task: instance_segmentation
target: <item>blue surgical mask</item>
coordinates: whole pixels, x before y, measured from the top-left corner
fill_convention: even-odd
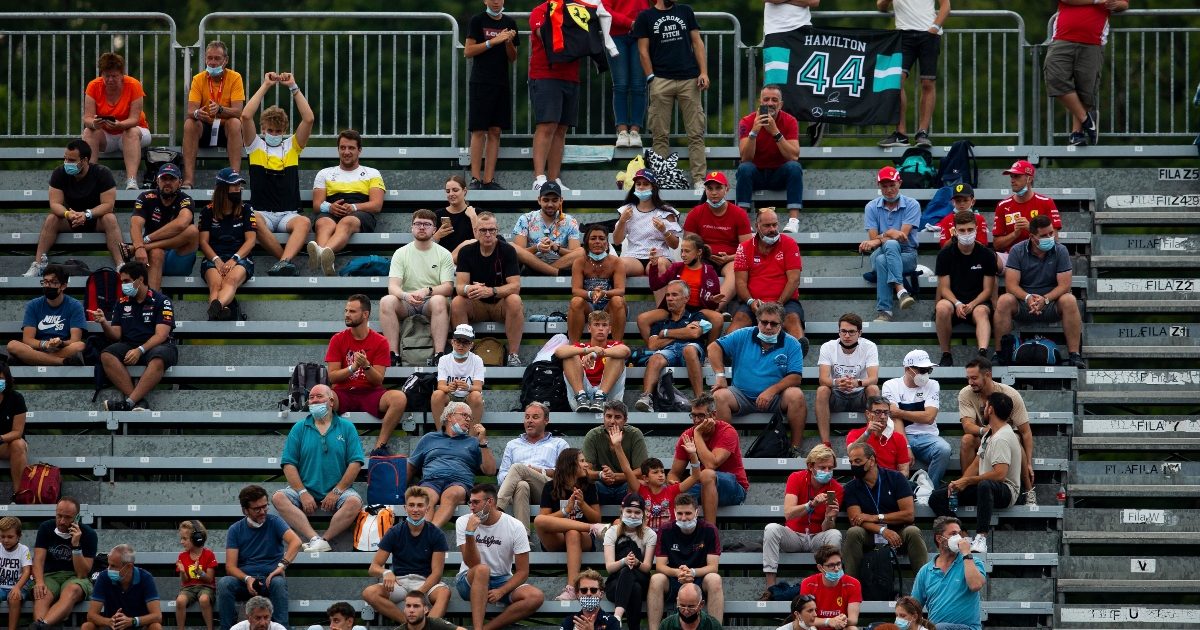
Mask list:
[[[770,335],[765,334],[761,330],[757,332],[757,338],[764,343],[773,344],[777,343],[778,337],[778,333]]]
[[[702,333],[706,334],[711,331],[712,327],[713,326],[711,322],[705,319],[702,319],[697,322],[701,329]]]
[[[317,403],[308,405],[310,412],[313,418],[323,418],[327,416],[329,411],[328,404],[326,403]]]
[[[108,569],[107,574],[110,580],[115,583],[120,581],[120,574],[119,570]]]
[[[1047,252],[1055,248],[1056,243],[1054,237],[1048,237],[1046,238],[1039,238],[1037,244],[1039,249],[1044,252]]]
[[[283,135],[264,134],[263,138],[265,143],[270,147],[277,147],[281,145],[284,139]]]
[[[719,208],[726,203],[724,198],[715,202],[711,200],[706,199],[706,203],[713,209]]]
[[[900,195],[898,192],[895,196],[889,197],[885,195],[884,194],[883,198],[887,203],[894,203],[898,201]]]
[[[1014,192],[1014,196],[1021,197],[1028,193],[1029,189],[1028,185],[1019,190]]]
[[[894,621],[894,624],[901,630],[907,630],[910,624],[909,620],[897,617]]]
[[[81,165],[78,163],[64,162],[63,166],[65,173],[69,175],[74,176],[79,174],[81,170]]]
[[[503,8],[499,11],[494,11],[489,7],[485,7],[485,10],[488,15],[493,18],[498,17],[503,13]]]
[[[206,66],[206,70],[211,77],[217,77],[221,75],[224,70],[224,65],[215,67],[211,66]]]
[[[777,243],[780,239],[780,235],[778,234],[771,236],[761,235],[759,238],[767,245],[773,245]]]
[[[653,190],[634,190],[633,193],[639,200],[643,201],[651,199],[653,194]]]
[[[607,251],[598,254],[596,253],[588,252],[588,257],[592,260],[598,262],[602,261],[609,255]]]
[[[423,517],[420,519],[415,520],[410,517],[406,516],[405,518],[408,524],[414,527],[419,527],[425,522],[425,518]]]
[[[675,522],[678,527],[682,532],[686,533],[690,533],[696,530],[697,524],[697,519],[692,519],[690,520],[676,520]]]
[[[7,384],[6,380],[0,380],[0,393],[3,393],[6,389]]]
[[[622,517],[622,521],[625,526],[631,528],[635,528],[640,527],[643,522],[643,519],[639,518]]]
[[[135,286],[133,282],[121,283],[121,288],[122,294],[128,297],[132,297],[136,295],[137,291]]]
[[[469,357],[469,351],[460,353],[456,350],[452,350],[452,357],[455,359],[463,360]]]
[[[451,424],[451,429],[455,436],[461,436],[467,434],[467,429],[458,423]]]
[[[836,583],[844,576],[844,571],[840,569],[832,572],[826,572],[824,575],[824,579],[831,584]]]
[[[833,476],[833,471],[823,471],[819,470],[815,472],[814,478],[817,482],[822,485],[827,484],[832,480]]]

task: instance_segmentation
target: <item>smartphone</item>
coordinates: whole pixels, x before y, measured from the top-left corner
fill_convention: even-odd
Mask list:
[[[117,119],[111,116],[95,116],[95,121],[105,121],[115,123]]]
[[[836,503],[836,495],[834,491],[826,491],[825,494],[826,494],[827,504],[832,504]]]
[[[769,113],[769,107],[766,105],[760,105],[758,110],[758,114],[761,116],[770,114]]]
[[[451,221],[449,217],[442,217],[441,220],[441,226],[444,227],[450,227],[451,223]]]

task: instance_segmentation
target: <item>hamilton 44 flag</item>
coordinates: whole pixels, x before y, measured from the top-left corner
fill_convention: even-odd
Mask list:
[[[783,87],[784,109],[803,121],[854,124],[893,124],[897,122],[902,73],[901,33],[891,30],[824,28],[805,27],[787,32],[768,34],[765,39],[763,54],[765,84],[777,84]]]

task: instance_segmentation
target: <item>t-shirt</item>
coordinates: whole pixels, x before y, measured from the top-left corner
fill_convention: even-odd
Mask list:
[[[247,234],[256,232],[257,221],[254,208],[249,202],[242,202],[241,212],[234,212],[222,219],[216,219],[211,203],[200,211],[199,232],[209,232],[209,245],[217,255],[223,259],[227,259],[240,250],[247,240]]]
[[[666,234],[681,236],[683,231],[678,222],[678,213],[673,207],[665,205],[647,212],[641,210],[634,206],[630,218],[625,224],[625,241],[622,246],[622,256],[640,259],[648,259],[651,248],[657,248],[659,255],[667,255]],[[652,224],[655,217],[666,223],[665,232],[661,232]],[[625,212],[629,204],[618,209],[619,215]]]
[[[856,380],[867,378],[867,367],[879,367],[879,362],[877,345],[873,342],[860,336],[857,345],[851,353],[847,354],[841,347],[838,339],[831,340],[822,344],[819,355],[818,365],[830,365],[830,377],[835,381],[840,378],[848,377]],[[854,393],[861,391],[863,387],[856,387],[850,392]]]
[[[599,386],[602,380],[605,364],[608,359],[603,357],[597,357],[592,363],[590,369],[584,362],[584,374],[588,382],[593,386]],[[602,346],[606,349],[620,345],[624,344],[620,341],[610,339]],[[578,348],[584,348],[589,347],[590,339],[586,342],[582,341],[574,345]],[[631,466],[636,466],[641,463],[634,464],[631,460]],[[575,360],[581,360],[582,358]]]
[[[475,238],[471,219],[466,211],[456,213],[452,213],[445,207],[436,210],[439,224],[443,218],[449,218],[453,232],[440,239],[438,243],[450,253],[462,243]]]
[[[615,472],[620,472],[620,465],[613,453],[605,427],[601,424],[592,428],[587,432],[583,441],[582,450],[585,460],[589,462],[593,471],[600,471],[603,466],[607,466]],[[648,457],[646,443],[642,432],[637,428],[627,424],[623,429],[622,448],[634,472],[638,471],[641,465]]]
[[[959,406],[959,415],[963,418],[974,418],[978,426],[987,426],[987,421],[982,412],[984,400],[980,395],[973,392],[969,386],[965,386],[960,390],[958,398]],[[1007,384],[993,381],[993,385],[996,390],[1009,396],[1013,403],[1013,409],[1009,419],[1013,427],[1017,429],[1029,422],[1027,409],[1019,392]]]
[[[128,118],[131,112],[132,104],[135,100],[144,98],[145,94],[141,82],[128,75],[124,75],[120,94],[115,102],[110,102],[105,94],[104,79],[100,77],[90,80],[84,92],[96,102],[96,115],[112,117],[119,122]],[[147,120],[145,114],[145,102],[139,115],[138,126],[144,128],[148,128]],[[113,135],[119,135],[120,133],[107,132]]]
[[[18,581],[24,568],[32,565],[32,554],[27,546],[18,542],[15,548],[10,551],[0,546],[0,588],[6,588],[11,589]]]
[[[555,512],[561,509],[562,502],[566,500],[566,497],[559,498],[554,495],[553,481],[548,481],[543,487],[540,499],[540,507],[548,509]],[[583,501],[590,505],[598,505],[599,501],[598,492],[595,483],[587,483],[583,490]],[[585,521],[584,511],[580,508],[570,513],[568,517],[577,521]]]
[[[19,415],[27,413],[27,408],[26,403],[22,395],[18,392],[9,390],[0,395],[0,434],[7,433],[13,430],[14,418]]]
[[[160,600],[153,576],[147,570],[134,566],[131,581],[127,590],[123,590],[118,582],[113,582],[106,571],[99,574],[95,581],[94,588],[90,600],[102,603],[101,616],[112,617],[118,610],[131,617],[149,614],[148,603]]]
[[[675,499],[681,492],[680,484],[676,483],[664,485],[658,493],[652,493],[647,483],[639,485],[639,494],[646,502],[645,518],[647,526],[658,531],[672,524],[674,520],[673,508]]]
[[[264,577],[274,570],[283,558],[285,550],[284,536],[291,529],[282,518],[274,514],[268,514],[262,527],[253,528],[248,525],[245,518],[236,521],[227,531],[226,550],[238,549],[237,567],[244,572],[255,577]]]
[[[459,379],[466,380],[467,390],[455,390],[451,395],[457,398],[465,398],[475,382],[483,382],[485,378],[485,367],[481,358],[473,352],[469,352],[467,358],[461,362],[457,360],[450,354],[446,354],[440,357],[438,364],[437,380],[450,383]]]
[[[895,512],[899,510],[899,500],[914,495],[906,478],[899,472],[879,466],[875,488],[869,488],[864,481],[853,479],[845,485],[845,501],[842,507],[848,511],[851,506],[858,506],[863,513],[870,515]]]
[[[61,303],[56,307],[49,304],[47,298],[43,296],[34,299],[27,303],[23,320],[22,327],[35,328],[34,337],[39,341],[56,338],[60,338],[65,341],[70,339],[72,329],[86,329],[86,319],[81,301],[63,294]]]
[[[570,240],[574,239],[578,241],[582,239],[577,219],[565,213],[560,213],[554,222],[547,224],[541,210],[535,210],[519,216],[511,233],[513,238],[522,235],[526,237],[529,246],[540,243],[543,238],[549,238],[551,242],[563,247],[567,246]],[[544,253],[539,251],[535,255],[547,262],[551,263],[559,259],[562,254],[550,251]]]
[[[795,5],[790,3],[775,3],[765,2],[764,7],[764,35],[774,33],[787,32],[802,27],[811,26],[811,12],[809,8]]]
[[[707,565],[707,555],[721,555],[721,548],[718,530],[715,526],[700,518],[695,529],[691,534],[686,534],[674,524],[659,531],[655,553],[655,557],[666,557],[667,566],[674,568],[684,566],[691,568],[700,568]]]
[[[406,292],[418,291],[428,287],[433,287],[454,280],[455,267],[451,253],[435,242],[425,251],[418,250],[415,242],[398,248],[392,257],[389,273],[390,278],[402,278],[401,289]]]
[[[869,231],[873,229],[879,234],[883,234],[889,230],[901,230],[903,225],[909,225],[913,227],[908,234],[907,242],[900,242],[901,252],[916,252],[919,242],[921,209],[919,203],[913,198],[900,194],[897,207],[893,209],[886,206],[882,196],[875,198],[866,204],[864,216],[864,229]]]
[[[255,205],[259,211],[277,212],[296,211],[300,208],[299,177],[299,158],[304,148],[298,144],[296,135],[288,136],[278,147],[269,147],[261,136],[256,136],[248,147],[249,175],[248,179],[253,195]]]
[[[866,439],[866,443],[874,449],[877,463],[883,468],[894,470],[899,470],[900,465],[909,463],[908,446],[907,440],[904,435],[898,432],[893,432],[891,436],[886,439],[882,434],[878,435],[871,434]],[[866,426],[850,430],[846,437],[846,443],[847,447],[868,431]]]
[[[731,202],[726,202],[726,209],[720,217],[716,216],[706,201],[695,206],[686,216],[683,227],[685,232],[698,234],[714,254],[725,255],[735,253],[740,243],[739,237],[751,234],[751,227],[746,211]]]
[[[325,362],[339,362],[344,368],[353,365],[353,355],[360,351],[365,352],[371,365],[390,365],[390,347],[384,336],[372,330],[368,330],[366,338],[360,340],[355,338],[351,329],[347,328],[332,336],[325,357]],[[369,382],[364,369],[356,368],[351,372],[348,380],[332,385],[335,391],[359,389],[375,389]]]
[[[205,582],[200,579],[208,570],[219,566],[213,550],[203,547],[198,558],[193,559],[190,552],[186,550],[181,552],[176,561],[183,566],[183,571],[176,570],[184,577],[180,586],[184,588],[199,585],[214,586],[212,582]]]
[[[951,212],[938,222],[937,226],[940,231],[939,236],[939,247],[944,247],[949,243],[956,240],[955,233],[954,212]],[[989,245],[989,235],[987,221],[985,217],[976,211],[974,211],[976,232],[975,237],[977,243],[985,246]]]
[[[925,606],[929,619],[938,619],[937,624],[961,624],[976,630],[981,630],[981,591],[971,592],[966,584],[964,559],[962,555],[957,555],[946,572],[936,568],[936,555],[925,565],[920,568],[914,581],[911,595]],[[972,560],[981,574],[986,575],[983,561],[974,556]]]
[[[997,248],[1001,253],[1006,252],[1017,243],[1029,237],[1029,230],[1018,230],[1014,227],[1017,217],[1023,217],[1028,221],[1039,215],[1046,214],[1050,216],[1053,228],[1057,231],[1062,229],[1061,217],[1052,198],[1035,192],[1027,202],[1019,202],[1015,196],[1011,196],[998,203],[994,215],[993,239],[1010,234],[1016,231],[1018,239],[1005,248]]]
[[[111,318],[111,326],[120,327],[121,333],[120,341],[128,344],[141,345],[155,335],[157,325],[167,325],[171,331],[175,326],[172,303],[166,296],[148,288],[146,296],[140,303],[133,298],[121,295],[118,300]]]
[[[726,472],[734,475],[738,483],[744,489],[749,489],[749,483],[743,463],[737,431],[729,423],[722,420],[716,420],[712,434],[705,438],[705,443],[712,452],[718,449],[724,449],[730,452],[730,456],[717,468],[717,472]],[[676,443],[674,455],[674,459],[686,462],[690,459],[683,445],[683,436],[694,436],[695,430],[694,426],[685,430]]]
[[[115,181],[111,171],[105,166],[101,164],[90,164],[82,177],[67,175],[62,165],[55,168],[51,175],[49,182],[49,187],[62,191],[64,206],[68,209],[81,212],[94,208],[101,204],[101,194],[115,188]]]
[[[802,271],[802,261],[798,246],[792,238],[781,234],[779,240],[767,250],[766,254],[761,254],[758,245],[759,241],[755,238],[748,239],[738,245],[734,262],[735,271],[747,272],[747,288],[751,298],[772,302],[778,301],[787,282],[787,271],[792,270]],[[789,299],[799,299],[798,286]]]
[[[1014,269],[1020,272],[1020,287],[1030,294],[1045,295],[1058,286],[1057,274],[1072,272],[1072,262],[1066,247],[1060,243],[1056,243],[1054,248],[1046,253],[1040,258],[1030,251],[1031,242],[1028,238],[1014,245],[1010,252],[1006,265],[1006,269]]]
[[[789,334],[779,333],[775,344],[764,351],[761,342],[757,337],[758,326],[748,326],[718,338],[717,343],[722,349],[726,365],[734,368],[731,385],[752,399],[790,374],[803,375],[803,358],[800,343]]]
[[[795,496],[799,504],[805,504],[816,496],[827,491],[834,491],[840,506],[844,491],[841,484],[834,480],[816,490],[812,488],[809,469],[805,469],[790,473],[785,486],[785,494]],[[826,512],[826,504],[822,503],[815,506],[813,512],[803,511],[799,517],[787,520],[786,525],[789,529],[801,533],[815,534],[822,532],[822,525]]]
[[[641,549],[642,553],[637,554],[640,561],[643,557],[646,550],[653,549],[657,546],[658,535],[656,529],[643,522],[642,533],[640,537],[635,530],[624,526],[623,531],[619,539],[617,533],[617,527],[608,527],[605,531],[602,546],[610,546],[617,547],[618,543],[624,541],[631,542]]]
[[[423,479],[435,479],[461,483],[469,487],[474,485],[474,476],[482,461],[481,449],[476,438],[466,435],[450,436],[443,432],[427,433],[421,438],[408,460],[408,464],[419,470]]]
[[[935,272],[937,276],[949,276],[950,290],[959,301],[970,302],[980,295],[983,290],[985,277],[995,277],[997,272],[996,255],[991,249],[976,242],[970,253],[964,254],[955,240],[941,249],[936,257]]]
[[[668,9],[661,10],[653,6],[641,12],[635,20],[631,33],[636,39],[649,39],[649,54],[653,71],[656,77],[674,80],[692,79],[698,77],[700,73],[692,43],[692,32],[701,30],[692,8],[685,4],[671,3]]]
[[[800,593],[813,595],[816,599],[818,618],[833,618],[847,613],[849,604],[862,602],[861,584],[858,579],[848,575],[843,575],[835,585],[829,586],[821,572],[804,578],[800,584]]]
[[[390,528],[384,535],[379,544],[378,548],[391,554],[392,570],[396,576],[413,575],[428,577],[432,574],[432,558],[434,553],[446,553],[449,549],[445,534],[441,529],[428,523],[423,524],[418,534],[414,536],[408,523],[402,519]]]
[[[343,169],[340,165],[325,168],[318,172],[314,180],[313,190],[324,190],[326,194],[326,202],[333,203],[340,201],[353,204],[361,204],[370,201],[370,193],[372,189],[387,190],[382,177],[378,170],[361,164],[350,171]]]
[[[490,49],[472,58],[472,66],[469,83],[505,87],[509,86],[509,64],[505,45],[493,45]],[[505,13],[494,19],[484,11],[471,17],[467,25],[467,37],[480,44],[484,43],[508,29],[517,31],[517,25],[514,19]],[[519,36],[512,39],[513,46],[519,48]]]
[[[896,30],[926,31],[935,24],[936,13],[934,0],[894,0],[893,5]]]
[[[542,27],[548,18],[550,2],[543,2],[532,9],[529,15],[529,22],[531,34],[530,41],[529,76],[530,80],[547,79],[556,79],[576,83],[580,82],[579,76],[580,60],[578,60],[550,65],[540,36]]]
[[[293,425],[286,440],[281,459],[281,466],[290,465],[297,469],[301,482],[319,503],[337,485],[352,463],[366,464],[361,442],[353,424],[335,413],[324,435],[320,433],[311,415]]]
[[[1100,46],[1106,43],[1109,30],[1109,19],[1110,13],[1103,3],[1080,6],[1074,6],[1060,0],[1057,9],[1057,15],[1053,29],[1053,39],[1073,42],[1090,45]]]
[[[511,515],[501,512],[499,520],[490,526],[480,522],[476,530],[476,546],[482,562],[489,567],[491,576],[496,577],[511,576],[513,563],[516,555],[530,553],[529,533],[525,525]],[[455,522],[456,546],[461,549],[466,541],[466,525],[471,515],[463,514]],[[459,574],[466,572],[468,568],[464,560],[460,565]]]
[[[1010,491],[1011,495],[1008,507],[1012,506],[1016,501],[1021,485],[1021,473],[1023,462],[1023,451],[1019,440],[1011,426],[1007,424],[994,433],[989,431],[983,438],[977,453],[979,460],[979,475],[990,473],[997,464],[1007,464],[1008,468],[1003,481]]]
[[[686,266],[682,266],[679,271],[679,279],[687,285],[689,290],[688,306],[695,308],[701,307],[701,300],[702,278],[704,274],[704,268],[702,267],[693,269]]]
[[[74,571],[72,556],[71,541],[58,535],[54,518],[40,523],[35,539],[35,550],[39,548],[46,550],[42,568],[44,573],[50,573],[62,571]],[[98,542],[95,530],[90,525],[79,523],[81,529],[80,546],[84,557],[91,559],[96,556]]]
[[[904,381],[903,376],[887,380],[881,389],[881,395],[904,411],[921,412],[929,408],[940,409],[940,384],[935,379],[930,379],[924,387],[909,387]],[[939,431],[936,422],[929,424],[913,422],[906,423],[905,434],[922,434],[939,435]]]
[[[514,247],[506,243],[498,241],[491,254],[487,256],[481,255],[479,242],[464,246],[459,252],[457,263],[457,273],[468,273],[468,283],[481,283],[485,286],[494,288],[505,285],[508,277],[519,276],[520,270]],[[480,298],[483,303],[493,304],[499,301],[498,297]]]
[[[753,163],[758,169],[775,169],[779,168],[789,161],[780,151],[777,142],[771,134],[765,132],[760,134],[753,140],[757,143]],[[776,127],[783,135],[785,140],[799,140],[799,123],[795,117],[783,111],[779,111],[776,116]],[[746,138],[753,129],[757,118],[757,111],[742,118],[739,123],[739,139]],[[777,6],[768,4],[767,6]]]
[[[152,234],[165,225],[175,220],[185,208],[191,214],[194,206],[192,198],[182,191],[178,191],[170,204],[164,204],[165,200],[157,189],[142,192],[135,201],[133,215],[140,217],[145,221],[143,231],[144,236]]]
[[[243,79],[240,73],[227,67],[223,71],[221,81],[215,81],[211,78],[206,70],[195,75],[192,80],[188,98],[189,102],[207,106],[210,101],[218,103],[221,107],[230,108],[234,102],[244,102],[246,98]]]

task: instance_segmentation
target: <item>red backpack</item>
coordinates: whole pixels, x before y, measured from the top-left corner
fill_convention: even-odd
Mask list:
[[[17,485],[17,490],[13,496],[13,502],[19,504],[56,504],[61,495],[62,479],[60,468],[46,463],[38,463],[26,466]]]

